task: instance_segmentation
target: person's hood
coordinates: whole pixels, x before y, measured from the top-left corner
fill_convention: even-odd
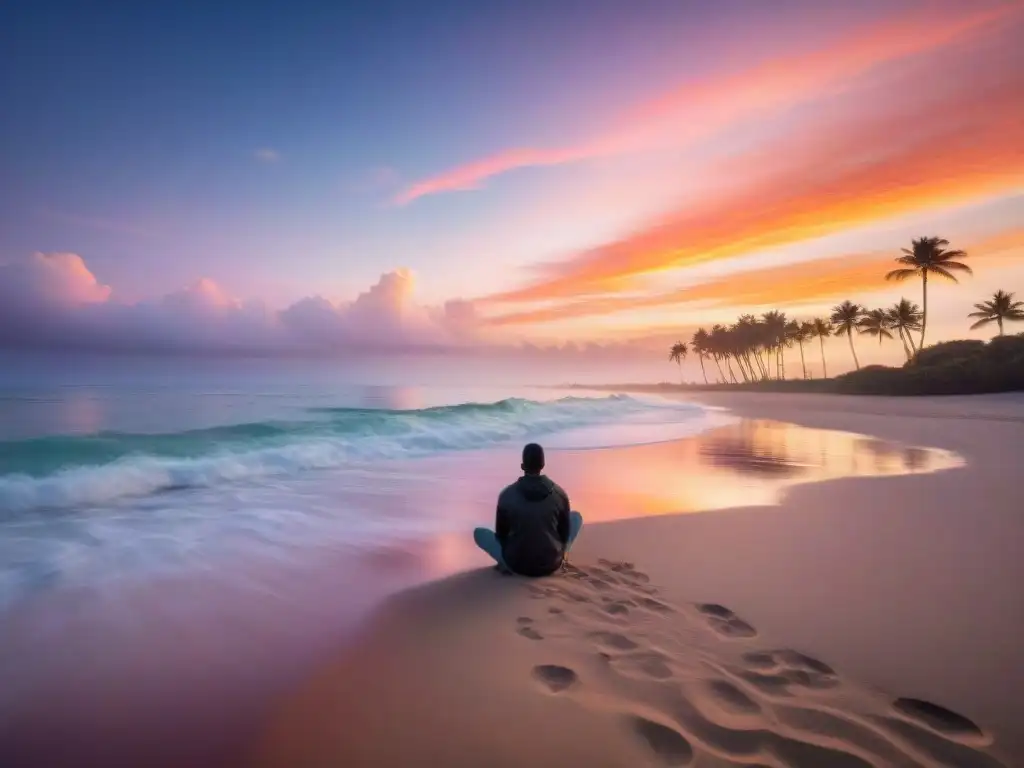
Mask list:
[[[533,502],[543,500],[554,493],[554,483],[547,477],[543,475],[525,475],[517,481],[517,485],[526,500]]]

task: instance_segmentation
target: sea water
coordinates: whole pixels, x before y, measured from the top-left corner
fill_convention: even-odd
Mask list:
[[[553,452],[673,439],[708,428],[724,418],[696,405],[623,395],[589,395],[521,384],[476,386],[435,379],[429,385],[364,383],[374,372],[337,363],[261,361],[145,361],[88,359],[70,364],[48,358],[25,366],[8,365],[0,379],[0,608],[41,590],[127,580],[189,567],[201,559],[203,568],[215,568],[218,555],[281,556],[305,545],[375,546],[468,526],[480,510],[489,519],[492,498],[501,487],[488,488],[464,476],[469,454],[491,456],[509,482],[516,474],[522,443],[539,440]]]

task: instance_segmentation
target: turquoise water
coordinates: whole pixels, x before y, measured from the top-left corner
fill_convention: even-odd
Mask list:
[[[0,368],[0,607],[46,591],[139,582],[155,577],[219,569],[224,561],[294,559],[328,546],[361,550],[466,528],[489,519],[493,494],[516,475],[520,445],[536,439],[555,452],[673,439],[706,429],[722,419],[696,405],[617,395],[587,395],[518,384],[467,384],[475,371],[462,369],[445,380],[435,361],[381,369],[309,362],[89,359],[72,361],[48,359]],[[442,499],[440,504],[422,504],[424,498]],[[466,466],[483,467],[468,476]]]

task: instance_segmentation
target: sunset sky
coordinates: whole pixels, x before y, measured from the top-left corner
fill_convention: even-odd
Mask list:
[[[809,318],[847,297],[874,307],[906,296],[920,303],[920,284],[887,285],[882,277],[913,236],[941,235],[968,252],[975,275],[930,294],[929,340],[969,336],[966,313],[998,288],[1024,291],[1024,0],[821,2],[817,0],[552,0],[198,3],[185,1],[79,3],[45,0],[0,9],[0,345],[282,347],[315,339],[355,346],[599,342],[652,349],[697,327],[775,308]],[[903,353],[896,342],[875,356],[895,361]]]

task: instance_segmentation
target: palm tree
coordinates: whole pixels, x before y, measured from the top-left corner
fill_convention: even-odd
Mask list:
[[[890,315],[886,310],[880,309],[874,309],[865,313],[858,322],[857,326],[860,333],[878,337],[880,346],[884,338],[892,339],[892,334],[889,329],[890,327]]]
[[[808,380],[808,376],[804,354],[804,343],[814,336],[814,327],[812,322],[806,321],[797,322],[792,320],[790,334],[790,338],[799,346],[803,378]]]
[[[704,362],[705,358],[709,353],[709,346],[710,338],[708,332],[703,328],[699,328],[693,335],[691,341],[691,345],[699,360],[705,385],[709,383],[707,377]]]
[[[724,371],[721,366],[721,360],[724,354],[725,346],[725,336],[727,332],[726,328],[720,324],[715,324],[712,328],[709,337],[709,344],[711,356],[714,361],[719,372],[721,382],[726,384],[727,378]]]
[[[824,339],[832,335],[833,329],[831,322],[822,318],[816,318],[811,322],[812,334],[819,339],[823,369],[823,378],[827,378],[827,371],[826,360],[824,350]]]
[[[1004,335],[1004,321],[1024,321],[1024,301],[1014,301],[1015,293],[998,290],[990,300],[974,305],[977,311],[970,313],[967,317],[980,318],[970,327],[973,330],[993,322],[997,322],[1000,336]]]
[[[834,334],[838,336],[844,335],[848,337],[850,347],[855,363],[855,367],[859,370],[859,363],[853,342],[853,333],[864,313],[864,307],[847,300],[833,308],[831,318]]]
[[[738,347],[742,349],[742,353],[752,377],[766,379],[768,375],[764,363],[759,354],[762,344],[763,329],[761,325],[753,315],[747,314],[740,317],[734,327],[734,333],[736,337]],[[755,362],[757,366],[756,372],[754,366]]]
[[[762,315],[762,322],[764,329],[767,350],[775,352],[776,378],[782,378],[784,363],[782,359],[782,350],[785,344],[785,332],[787,321],[785,313],[773,310]]]
[[[751,380],[749,372],[743,356],[745,351],[741,328],[738,322],[728,327],[726,331],[727,352],[729,356],[730,360],[735,360],[745,383]]]
[[[681,384],[682,382],[681,363],[687,356],[689,350],[686,344],[678,340],[671,348],[669,358],[670,361],[675,362],[679,365],[680,370]]]
[[[921,330],[922,320],[922,312],[919,306],[905,298],[901,298],[899,302],[887,310],[890,328],[894,328],[898,330],[908,360],[912,359],[917,350],[914,344],[911,332]]]
[[[922,311],[921,334],[918,347],[923,349],[927,317],[927,285],[929,273],[956,283],[957,279],[953,273],[957,271],[972,274],[970,267],[957,259],[967,258],[967,253],[960,250],[944,250],[950,243],[941,237],[923,237],[912,241],[912,249],[901,249],[904,255],[897,258],[896,262],[902,266],[886,274],[886,280],[902,281],[911,277],[920,276],[922,280]]]

